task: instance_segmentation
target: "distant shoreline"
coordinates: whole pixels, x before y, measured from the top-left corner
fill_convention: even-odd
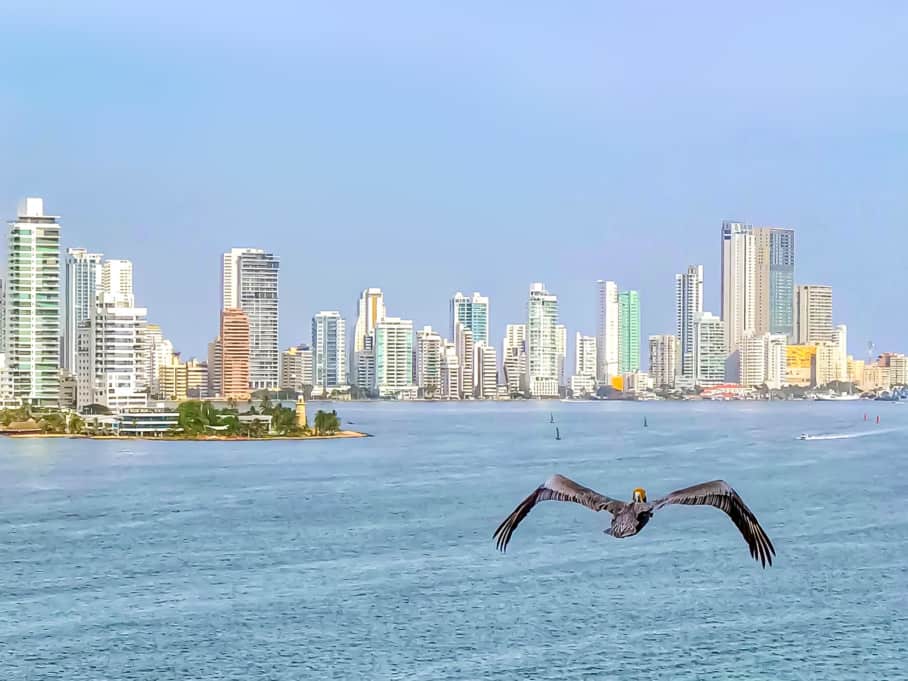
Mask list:
[[[92,440],[113,440],[117,441],[134,440],[142,440],[160,442],[257,442],[280,441],[299,441],[345,439],[351,439],[373,437],[371,434],[354,431],[340,431],[330,435],[288,436],[261,437],[257,438],[237,436],[214,435],[194,437],[165,437],[122,435],[98,435],[54,433],[4,433],[0,434],[11,439],[69,439]]]

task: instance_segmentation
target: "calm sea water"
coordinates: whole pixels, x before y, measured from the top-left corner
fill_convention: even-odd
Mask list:
[[[181,443],[0,440],[0,677],[5,680],[334,679],[809,679],[908,679],[908,404],[623,404],[340,404],[341,416],[377,437],[364,440],[298,443]],[[777,565],[764,571],[754,562],[733,525],[715,509],[678,507],[662,510],[639,537],[619,541],[601,534],[608,519],[571,504],[543,503],[517,531],[507,555],[496,554],[490,534],[525,495],[555,470],[622,499],[640,484],[652,495],[720,476],[735,486],[758,516],[777,547]],[[800,432],[852,434],[847,438],[801,442],[794,439]],[[556,443],[548,412],[553,412],[564,439]]]

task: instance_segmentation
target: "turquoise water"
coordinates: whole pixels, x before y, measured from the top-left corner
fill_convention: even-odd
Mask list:
[[[809,679],[908,679],[908,405],[836,403],[766,404],[564,404],[340,404],[341,415],[376,438],[328,442],[214,443],[0,441],[0,676],[4,681],[130,679],[377,679]],[[778,553],[774,568],[760,570],[732,524],[715,509],[676,507],[660,511],[640,536],[619,541],[601,534],[608,519],[571,504],[543,503],[520,525],[506,555],[495,553],[491,532],[525,495],[555,470],[622,499],[642,484],[651,496],[720,476],[737,488],[772,538]],[[800,442],[794,438],[802,432],[853,434],[843,439]],[[554,442],[551,410],[564,439]]]

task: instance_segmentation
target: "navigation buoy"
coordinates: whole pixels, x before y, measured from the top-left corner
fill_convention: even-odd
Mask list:
[[[865,412],[864,417],[864,421],[867,421],[868,420],[868,416]]]
[[[876,424],[880,424],[880,418],[878,415],[876,418]]]

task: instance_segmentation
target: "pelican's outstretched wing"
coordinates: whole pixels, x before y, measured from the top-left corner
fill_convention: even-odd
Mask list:
[[[723,480],[717,480],[674,491],[663,498],[653,501],[653,511],[657,510],[669,504],[700,505],[710,505],[723,511],[730,517],[741,533],[749,546],[751,556],[762,563],[764,569],[767,564],[772,565],[772,558],[776,553],[768,536],[758,522],[755,516],[735,490]]]
[[[516,508],[499,526],[493,535],[496,540],[496,545],[499,550],[505,551],[508,543],[514,531],[518,525],[538,502],[548,500],[572,502],[580,504],[594,511],[606,510],[614,515],[624,506],[625,502],[613,499],[581,485],[563,476],[556,474],[551,477],[519,504]]]

